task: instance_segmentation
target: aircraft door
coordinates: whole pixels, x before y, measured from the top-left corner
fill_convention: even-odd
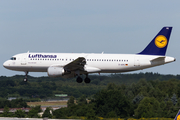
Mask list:
[[[134,59],[134,66],[140,66],[140,57],[139,56],[135,56]]]
[[[28,55],[24,54],[23,53],[21,61],[21,65],[26,65],[27,63],[26,58],[27,60],[27,56]]]

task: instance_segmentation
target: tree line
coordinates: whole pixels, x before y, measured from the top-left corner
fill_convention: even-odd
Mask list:
[[[180,81],[178,80],[173,79],[166,81],[160,81],[156,80],[150,81],[149,82],[143,79],[139,81],[138,82],[128,86],[126,85],[116,85],[113,83],[110,84],[105,88],[96,93],[91,99],[89,103],[86,102],[86,97],[82,96],[79,100],[77,104],[74,103],[74,97],[71,97],[69,101],[68,102],[68,107],[66,108],[62,108],[54,111],[53,114],[55,118],[67,118],[71,116],[79,116],[77,117],[84,116],[90,119],[98,119],[98,117],[113,118],[174,118],[180,108],[180,87],[179,89]]]
[[[84,116],[89,119],[98,119],[98,117],[113,118],[119,117],[122,118],[127,118],[131,117],[136,118],[148,118],[155,117],[174,118],[177,112],[180,107],[180,87],[179,75],[161,75],[157,73],[140,73],[138,74],[114,74],[107,76],[96,76],[98,75],[90,76],[93,82],[89,84],[84,83],[80,84],[76,83],[74,78],[72,79],[51,78],[43,77],[37,77],[39,78],[31,77],[29,78],[29,82],[25,83],[22,80],[23,76],[3,77],[2,75],[0,78],[1,84],[0,85],[0,89],[4,89],[4,93],[0,90],[0,96],[5,98],[9,95],[27,96],[31,98],[36,97],[38,98],[51,97],[55,94],[59,93],[65,93],[72,97],[70,99],[68,102],[68,107],[59,109],[54,111],[50,114],[49,118],[68,118],[72,116],[77,117]],[[50,108],[45,113],[49,114]],[[76,100],[78,102],[73,102]],[[37,116],[33,114],[32,116]]]
[[[73,96],[76,98],[78,98],[84,94],[88,96],[92,96],[100,90],[106,87],[109,83],[113,83],[117,85],[122,85],[122,84],[126,85],[130,85],[134,83],[137,83],[140,79],[144,79],[148,81],[154,80],[165,81],[171,79],[175,79],[179,80],[180,79],[180,75],[163,75],[156,73],[140,73],[138,74],[120,74],[100,75],[89,75],[90,79],[92,80],[90,84],[80,83],[82,84],[80,84],[76,82],[76,78],[67,79],[59,78],[39,77],[34,77],[28,76],[29,81],[27,82],[23,82],[23,80],[24,76],[20,75],[16,75],[11,77],[1,76],[0,77],[0,96],[1,98],[14,97],[20,97],[37,98],[44,99],[50,97],[54,97],[54,94],[68,94],[69,96]]]

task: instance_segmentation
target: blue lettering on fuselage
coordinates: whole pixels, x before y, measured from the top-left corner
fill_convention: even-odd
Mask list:
[[[38,54],[32,55],[30,53],[28,57],[31,58],[57,58],[57,55],[46,55]]]

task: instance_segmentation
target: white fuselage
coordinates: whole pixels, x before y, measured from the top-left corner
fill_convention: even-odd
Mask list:
[[[164,56],[150,55],[130,54],[88,54],[80,53],[82,54],[74,53],[21,53],[23,54],[18,54],[12,57],[14,59],[6,61],[3,65],[6,68],[12,70],[18,71],[39,72],[46,72],[49,67],[53,65],[57,65],[62,67],[80,57],[84,57],[86,59],[86,63],[84,66],[84,70],[88,73],[117,73],[138,70],[151,67],[165,64],[171,62],[175,61],[175,58],[171,57]],[[160,58],[163,57],[163,59],[158,59],[156,58]]]

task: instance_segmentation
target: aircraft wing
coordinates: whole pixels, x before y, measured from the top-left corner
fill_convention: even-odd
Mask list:
[[[84,71],[84,66],[86,63],[86,61],[84,57],[78,57],[78,58],[64,66],[64,69],[68,71],[73,71],[77,70]]]

